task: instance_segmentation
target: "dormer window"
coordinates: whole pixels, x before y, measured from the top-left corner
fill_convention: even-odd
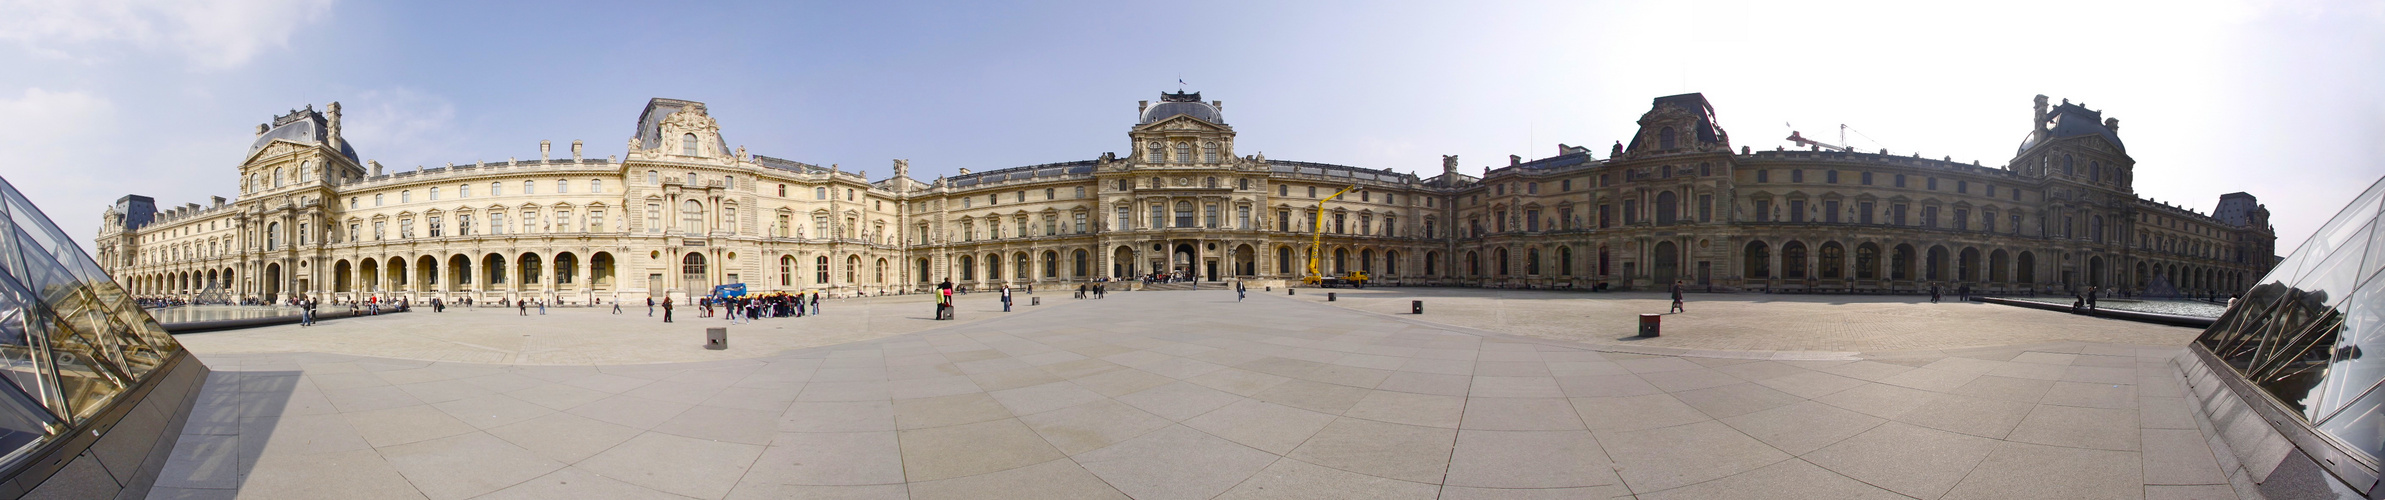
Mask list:
[[[682,138],[682,154],[688,156],[694,156],[698,155],[697,135],[691,134],[684,134]]]
[[[1676,146],[1676,133],[1670,126],[1660,129],[1658,136],[1659,149],[1664,150],[1674,149]]]

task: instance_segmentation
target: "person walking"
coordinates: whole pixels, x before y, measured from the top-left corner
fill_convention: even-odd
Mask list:
[[[1235,281],[1235,289],[1237,296],[1237,302],[1242,301],[1246,296],[1247,291],[1246,287],[1242,281]]]
[[[672,312],[673,310],[673,302],[671,298],[666,297],[661,305],[663,312],[663,322],[668,323],[673,322]]]
[[[823,313],[820,303],[820,296],[821,292],[816,291],[812,293],[810,301],[813,315],[819,315]]]
[[[1685,313],[1683,290],[1683,281],[1677,280],[1670,286],[1671,301],[1671,306],[1667,313]]]
[[[516,302],[517,308],[519,312],[518,316],[528,316],[528,301],[521,301],[517,300]]]
[[[649,317],[654,317],[656,304],[652,296],[646,297],[646,304],[649,309],[648,314]]]
[[[1940,303],[1942,293],[1938,284],[1932,283],[1929,290],[1930,298],[1930,302],[1934,304]]]
[[[314,325],[314,320],[316,307],[316,303],[311,297],[301,301],[302,313],[302,327]]]
[[[537,300],[537,304],[539,311],[539,315],[547,315],[547,303],[543,299]]]
[[[617,315],[622,314],[622,309],[619,301],[617,299],[613,304],[612,310],[612,314]]]
[[[1000,290],[1000,299],[1003,306],[1003,312],[1010,312],[1013,304],[1011,289],[1008,285],[1003,285]]]

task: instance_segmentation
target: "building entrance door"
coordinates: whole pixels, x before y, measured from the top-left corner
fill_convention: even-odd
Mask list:
[[[1711,261],[1699,261],[1697,264],[1697,275],[1696,282],[1698,285],[1705,286],[1711,285]]]
[[[1655,284],[1660,287],[1670,286],[1678,277],[1679,271],[1677,247],[1671,241],[1659,242],[1655,247],[1653,276]]]
[[[1205,276],[1207,281],[1217,281],[1218,273],[1218,261],[1213,258],[1205,261]]]

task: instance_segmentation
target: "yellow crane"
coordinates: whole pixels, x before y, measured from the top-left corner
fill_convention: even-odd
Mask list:
[[[1308,250],[1307,272],[1302,281],[1306,285],[1314,286],[1324,284],[1326,280],[1319,269],[1322,231],[1324,222],[1324,204],[1354,190],[1362,190],[1360,186],[1352,185],[1336,192],[1320,200],[1313,213],[1313,222],[1312,243]],[[1369,278],[1362,272],[1354,272],[1347,276],[1338,278],[1342,281],[1363,285]]]

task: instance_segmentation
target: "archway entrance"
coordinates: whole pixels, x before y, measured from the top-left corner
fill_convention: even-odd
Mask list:
[[[1185,277],[1193,277],[1196,272],[1195,265],[1197,261],[1198,251],[1195,245],[1188,243],[1176,244],[1170,253],[1169,270]]]
[[[1661,288],[1669,286],[1679,275],[1679,258],[1676,245],[1669,241],[1660,242],[1655,246],[1654,263],[1654,273],[1655,285]]]
[[[702,253],[690,252],[682,258],[682,283],[687,293],[692,296],[708,294],[709,290],[706,277],[706,260]]]
[[[277,263],[275,264],[268,264],[266,268],[266,279],[264,288],[264,299],[268,302],[278,302],[280,298],[278,295],[281,291],[282,273],[282,267]]]

